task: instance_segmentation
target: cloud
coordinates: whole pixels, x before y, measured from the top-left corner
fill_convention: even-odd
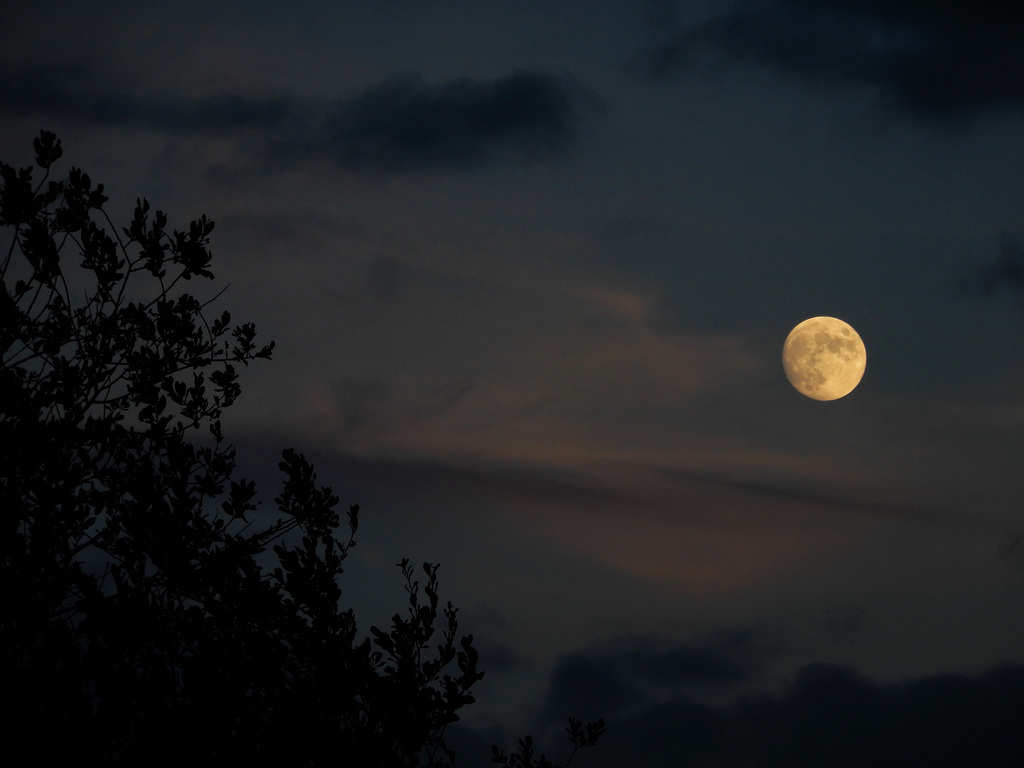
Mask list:
[[[606,737],[586,758],[592,766],[675,764],[680,762],[695,766],[788,766],[798,768],[824,765],[925,767],[979,765],[1016,766],[1024,752],[1024,735],[1018,727],[1024,715],[1024,666],[999,667],[977,676],[944,674],[894,682],[873,681],[851,667],[817,663],[799,669],[777,693],[746,695],[727,706],[707,706],[687,696],[682,686],[666,697],[674,675],[658,676],[659,669],[671,674],[674,659],[694,654],[695,648],[681,648],[674,654],[662,650],[646,654],[639,649],[617,655],[597,654],[566,657],[555,669],[550,680],[550,695],[559,705],[581,707],[580,717],[605,717],[609,728]],[[733,658],[712,647],[710,656],[721,661]],[[652,665],[638,676],[637,657]]]
[[[72,118],[100,124],[113,124],[212,134],[248,129],[271,130],[291,123],[300,117],[300,104],[290,96],[259,97],[233,92],[193,98],[170,95],[152,95],[127,93],[99,85],[96,73],[83,64],[59,64],[42,67],[7,61],[0,64],[0,110],[10,113]]]
[[[394,417],[394,395],[391,380],[376,378],[347,378],[331,383],[331,392],[336,409],[340,427],[346,431],[353,432],[370,431],[374,433],[388,429]]]
[[[385,256],[380,256],[372,259],[367,268],[364,281],[366,290],[376,302],[390,302],[394,300],[403,282],[403,269],[399,262],[393,258]]]
[[[1001,240],[999,256],[991,262],[981,266],[971,278],[965,281],[963,288],[968,293],[980,293],[984,295],[992,295],[998,290],[1006,288],[1015,293],[1020,300],[1024,302],[1024,245],[1011,237],[1006,236]]]
[[[782,695],[746,700],[726,715],[734,733],[754,734],[744,740],[743,751],[773,765],[781,761],[796,768],[846,760],[845,764],[914,766],[1011,765],[1021,758],[1024,742],[1019,726],[1024,710],[1024,666],[996,668],[978,677],[948,674],[892,683],[876,682],[861,675],[853,668],[820,664],[801,668]]]
[[[1019,40],[1024,39],[1024,7],[993,0],[932,3],[916,0],[771,0],[764,2],[742,2],[728,13],[685,28],[651,47],[640,57],[647,75],[655,80],[715,60],[762,65],[814,83],[841,83],[865,86],[876,92],[885,105],[922,118],[943,121],[975,117],[981,113],[1024,104],[1024,61]]]
[[[323,101],[301,99],[287,94],[271,96],[230,91],[195,97],[169,93],[140,93],[102,83],[97,73],[84,64],[33,65],[14,61],[0,61],[0,113],[70,118],[98,124],[130,126],[214,136],[246,137],[245,147],[253,162],[272,169],[305,161],[327,159],[338,168],[392,173],[472,168],[500,158],[529,163],[559,157],[574,145],[584,113],[601,103],[597,96],[571,79],[543,72],[516,72],[506,77],[490,80],[458,79],[432,86],[413,73],[391,77],[356,94]]]
[[[568,551],[675,594],[702,599],[725,599],[775,582],[794,579],[829,562],[838,553],[848,550],[883,523],[871,505],[859,506],[813,494],[781,493],[751,484],[709,480],[699,473],[651,471],[639,462],[618,461],[606,464],[599,481],[611,488],[618,487],[625,501],[571,505],[545,506],[540,499],[522,513],[532,530],[562,544]]]
[[[576,136],[582,89],[565,79],[541,72],[520,72],[490,82],[460,79],[432,87],[415,75],[394,76],[353,98],[336,102],[326,122],[326,149],[338,166],[386,171],[402,171],[477,166],[505,151],[525,161],[552,157],[566,150]]]
[[[558,660],[551,673],[543,720],[558,721],[568,713],[581,718],[628,718],[651,707],[653,702],[684,698],[711,688],[727,690],[756,679],[777,650],[759,631],[749,628],[739,628],[715,633],[698,641],[683,643],[670,643],[651,637],[619,638],[590,651],[565,655]]]

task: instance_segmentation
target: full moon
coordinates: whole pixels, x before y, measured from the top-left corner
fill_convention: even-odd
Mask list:
[[[784,344],[782,358],[786,376],[795,389],[807,397],[823,401],[839,399],[850,393],[859,383],[864,373],[866,364],[866,349],[860,337],[852,327],[843,321],[833,317],[820,316],[808,319],[798,324],[789,334]]]

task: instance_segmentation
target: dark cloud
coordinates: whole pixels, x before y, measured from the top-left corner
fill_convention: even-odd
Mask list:
[[[815,628],[823,638],[832,643],[847,642],[859,636],[863,629],[865,621],[865,613],[864,609],[846,605],[832,605],[823,608],[818,611],[815,622]]]
[[[564,79],[546,73],[522,72],[494,81],[458,80],[434,87],[411,75],[397,76],[367,90],[355,98],[336,103],[326,123],[326,150],[340,167],[390,171],[427,170],[442,167],[465,167],[478,165],[505,151],[525,161],[551,157],[564,151],[575,139],[583,90]]]
[[[339,426],[345,433],[386,430],[390,428],[394,419],[394,395],[392,383],[389,379],[375,378],[348,378],[343,380],[332,382],[330,387],[338,413]]]
[[[390,257],[382,256],[372,259],[368,265],[365,277],[365,285],[368,292],[375,301],[382,302],[392,301],[398,292],[402,281],[402,267],[396,260]]]
[[[529,666],[529,661],[525,656],[515,650],[512,645],[489,636],[475,636],[474,645],[480,654],[481,659],[485,660],[487,673],[492,675],[515,672]]]
[[[550,697],[546,714],[559,720],[567,713],[580,717],[597,718],[602,712],[606,718],[627,711],[644,700],[643,692],[637,682],[622,670],[602,659],[583,654],[573,654],[560,659],[553,670],[550,680]]]
[[[584,111],[599,104],[599,98],[570,79],[541,72],[520,72],[496,80],[456,80],[433,86],[414,75],[395,76],[354,95],[319,103],[283,95],[270,97],[229,91],[196,99],[172,94],[139,94],[105,85],[89,67],[79,64],[40,66],[0,61],[0,113],[70,118],[98,124],[125,125],[203,134],[246,134],[246,149],[261,166],[278,167],[308,160],[327,159],[340,168],[392,173],[475,167],[502,156],[527,163],[556,157],[569,149],[575,141]]]
[[[685,764],[692,766],[817,768],[824,765],[856,767],[949,768],[982,765],[989,767],[1016,766],[1024,759],[1024,666],[1000,667],[977,677],[949,674],[891,683],[871,680],[852,668],[825,664],[801,668],[779,693],[745,697],[729,707],[713,707],[697,703],[685,695],[665,697],[662,690],[652,692],[628,678],[629,663],[615,666],[613,660],[578,656],[562,662],[552,679],[552,687],[571,687],[579,698],[564,702],[581,707],[583,716],[598,716],[603,710],[610,729],[600,745],[586,756],[590,766]]]
[[[972,117],[989,110],[1024,105],[1024,6],[995,0],[931,2],[920,0],[774,0],[755,2],[746,1],[724,15],[689,27],[652,47],[641,57],[648,76],[658,78],[716,60],[763,65],[812,82],[860,84],[876,91],[886,105],[920,117],[947,120]]]
[[[914,767],[919,766],[1017,766],[1024,757],[1024,733],[1019,726],[1024,720],[1024,667],[997,668],[979,677],[940,675],[895,683],[881,683],[866,678],[851,668],[815,664],[799,671],[783,694],[745,701],[726,714],[730,731],[743,738],[745,751],[764,765],[817,766],[829,764]]]
[[[974,275],[965,281],[964,288],[967,293],[980,293],[984,295],[992,295],[1004,288],[1013,292],[1024,303],[1024,245],[1012,237],[1006,236],[1001,240],[999,256],[991,262],[980,266]]]
[[[652,699],[679,698],[710,688],[725,689],[745,683],[757,677],[775,652],[774,646],[759,632],[745,628],[720,632],[696,642],[685,644],[668,644],[653,638],[637,637],[622,639],[598,650],[565,656],[558,661],[552,673],[546,710],[549,717],[557,719],[567,713],[582,717],[610,719],[647,706]]]
[[[41,67],[11,62],[0,62],[0,113],[64,117],[102,124],[128,125],[200,133],[220,133],[244,129],[272,130],[294,125],[301,117],[303,108],[293,99],[287,96],[264,98],[231,92],[200,98],[191,98],[125,93],[100,84],[95,73],[81,63]]]

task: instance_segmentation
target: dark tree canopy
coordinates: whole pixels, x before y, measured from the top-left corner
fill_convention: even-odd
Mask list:
[[[203,216],[181,231],[168,228],[167,216],[139,199],[129,226],[116,228],[104,209],[103,186],[75,167],[63,181],[50,180],[51,166],[63,153],[56,136],[43,131],[35,144],[37,170],[0,164],[0,224],[3,228],[0,304],[0,665],[9,714],[3,725],[6,754],[32,754],[32,764],[163,765],[221,762],[226,765],[449,765],[454,758],[442,738],[482,676],[471,635],[459,635],[456,608],[438,598],[437,565],[400,563],[409,605],[388,627],[360,637],[353,612],[342,608],[339,580],[357,528],[357,506],[340,515],[331,488],[322,487],[304,455],[285,449],[279,466],[284,478],[274,515],[257,508],[255,483],[236,476],[235,451],[221,433],[221,413],[239,397],[238,369],[272,354],[273,344],[258,345],[253,324],[233,324],[229,313],[211,314],[210,304],[187,290],[212,279],[209,239],[215,224]]]

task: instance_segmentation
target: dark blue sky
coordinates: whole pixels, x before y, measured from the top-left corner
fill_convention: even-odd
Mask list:
[[[858,765],[995,765],[1017,745],[1001,743],[998,718],[1022,711],[1024,654],[1024,280],[1024,10],[1005,2],[563,0],[116,4],[7,1],[0,10],[0,157],[24,166],[41,127],[61,135],[67,160],[106,184],[115,220],[126,219],[141,194],[180,225],[203,212],[216,221],[214,272],[232,286],[220,302],[277,342],[274,361],[251,369],[226,428],[271,501],[278,448],[302,449],[343,500],[365,510],[346,590],[366,624],[383,621],[402,603],[398,559],[441,561],[442,588],[480,644],[486,676],[466,724],[486,742],[571,715],[608,719],[607,747],[580,758],[581,765],[662,764],[688,755],[694,764],[825,765],[841,752]],[[790,327],[813,314],[836,315],[855,326],[868,348],[867,375],[849,397],[826,404],[799,396],[785,380],[779,354]]]

